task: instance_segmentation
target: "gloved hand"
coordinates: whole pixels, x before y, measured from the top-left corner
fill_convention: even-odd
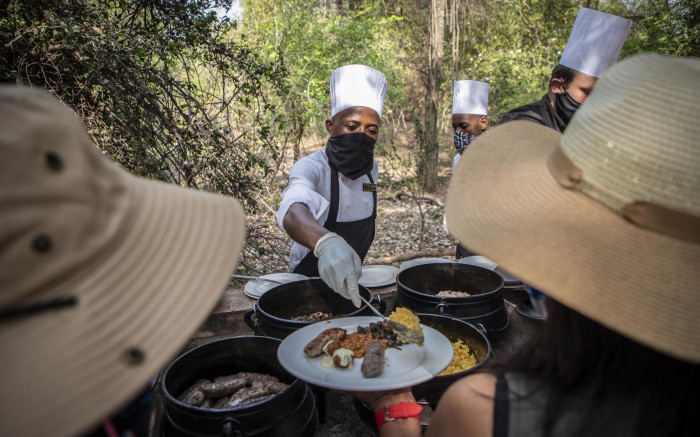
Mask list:
[[[346,298],[351,300],[358,309],[362,304],[359,294],[358,280],[362,274],[361,261],[359,257],[352,247],[341,237],[335,233],[331,232],[323,236],[318,240],[314,249],[314,254],[318,259],[318,267],[320,275],[324,282],[336,292]]]

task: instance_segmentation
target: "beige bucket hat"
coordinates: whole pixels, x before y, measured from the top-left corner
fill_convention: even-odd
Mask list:
[[[215,306],[237,264],[245,236],[244,215],[237,200],[133,176],[107,159],[91,142],[77,115],[48,93],[35,89],[5,86],[0,88],[0,329],[1,371],[0,436],[65,436],[83,433],[114,413],[147,386],[163,366],[175,356]]]
[[[562,134],[530,122],[513,122],[498,127],[483,135],[465,152],[448,189],[446,212],[449,229],[466,247],[492,259],[510,273],[569,307],[615,331],[642,344],[673,357],[693,363],[700,363],[700,124],[697,117],[700,112],[700,59],[674,58],[648,54],[626,59],[608,70]]]

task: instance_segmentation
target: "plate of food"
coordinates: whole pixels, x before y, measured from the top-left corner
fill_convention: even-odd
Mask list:
[[[396,267],[387,265],[367,265],[362,267],[362,275],[358,282],[359,284],[369,288],[384,287],[394,284],[396,281],[396,276],[400,270]]]
[[[270,289],[279,285],[282,283],[286,283],[309,279],[305,275],[283,272],[285,273],[274,273],[260,276],[258,279],[247,282],[244,288],[244,293],[248,296],[254,299],[257,299]],[[265,279],[269,279],[271,281],[266,281]]]
[[[450,364],[453,354],[453,348],[450,340],[437,330],[421,324],[423,335],[423,345],[405,344],[399,346],[391,345],[389,341],[369,337],[383,319],[376,316],[361,316],[335,319],[306,326],[292,333],[283,340],[278,349],[277,355],[280,363],[292,375],[311,384],[336,390],[355,391],[381,391],[408,387],[431,379]]]

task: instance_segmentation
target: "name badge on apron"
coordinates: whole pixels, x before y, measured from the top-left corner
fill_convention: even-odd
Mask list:
[[[376,192],[376,183],[363,183],[363,191],[366,192]]]

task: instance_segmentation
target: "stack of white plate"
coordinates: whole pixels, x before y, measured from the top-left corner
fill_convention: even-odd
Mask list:
[[[270,289],[279,285],[278,283],[262,280],[261,279],[268,279],[281,283],[286,283],[308,279],[307,276],[293,273],[271,273],[273,274],[262,275],[259,280],[254,280],[247,282],[244,288],[244,293],[248,296],[254,299],[257,299]]]
[[[373,288],[386,287],[392,285],[396,282],[396,276],[400,269],[390,265],[367,265],[362,267],[362,275],[359,280],[359,284],[368,288]]]
[[[410,260],[403,262],[400,266],[401,271],[411,267],[424,264],[441,263],[453,263],[455,261],[443,258],[426,257],[424,258],[418,258]]]

